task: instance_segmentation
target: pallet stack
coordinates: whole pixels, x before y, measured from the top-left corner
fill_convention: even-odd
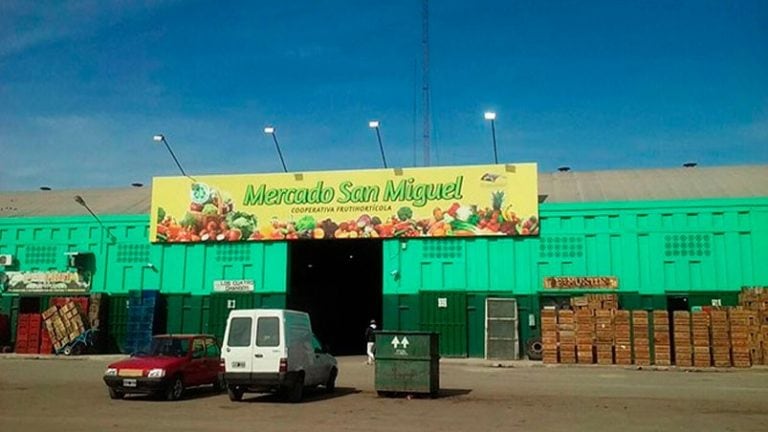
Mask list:
[[[650,344],[650,338],[649,315],[647,311],[640,310],[632,311],[632,329],[633,353],[634,363],[638,365],[651,365]]]
[[[34,354],[39,353],[41,338],[41,314],[18,314],[17,330],[15,352],[19,353]]]
[[[576,339],[577,361],[580,364],[594,364],[593,347],[595,332],[595,323],[593,310],[587,309],[583,309],[575,311],[576,331]]]
[[[710,312],[712,340],[712,356],[714,367],[732,367],[730,352],[730,336],[728,314],[727,310],[714,310]]]
[[[693,348],[693,365],[698,368],[709,367],[712,365],[710,348],[710,315],[702,311],[697,311],[692,313],[692,326]]]
[[[693,364],[693,352],[691,334],[691,329],[690,312],[686,311],[674,311],[673,315],[674,325],[674,337],[675,365],[682,367],[691,367]]]
[[[543,355],[542,359],[544,364],[553,364],[558,363],[558,338],[557,315],[556,309],[553,307],[546,307],[542,310],[541,317]]]
[[[632,365],[632,351],[631,332],[630,311],[624,310],[616,310],[614,316],[614,333],[615,355],[615,363],[621,365]]]
[[[739,309],[730,309],[729,318],[731,338],[731,355],[734,367],[751,367],[750,351],[749,326],[750,311]]]
[[[658,365],[667,366],[671,365],[670,333],[669,322],[669,316],[667,311],[661,311],[657,310],[653,312],[654,359],[654,364]]]
[[[57,352],[64,346],[78,337],[85,331],[85,326],[80,311],[74,302],[70,301],[60,307],[55,305],[46,310],[43,314],[46,329],[51,339],[53,347]]]
[[[99,329],[101,324],[102,314],[103,316],[103,310],[101,306],[102,302],[102,294],[91,294],[90,299],[88,310],[88,317],[89,327],[95,329]]]
[[[571,306],[575,311],[584,310],[588,310],[592,311],[599,310],[613,310],[618,309],[618,296],[615,294],[586,294],[586,295],[574,297],[571,298]]]
[[[750,351],[752,364],[768,364],[768,287],[747,287],[743,288],[739,296],[739,303],[741,307],[753,312],[754,316],[750,319]]]
[[[558,313],[558,331],[559,349],[560,363],[567,364],[572,364],[576,363],[576,348],[575,325],[574,312],[571,310],[560,310]]]
[[[614,327],[613,318],[614,310],[595,310],[595,331],[597,347],[597,364],[613,364]]]

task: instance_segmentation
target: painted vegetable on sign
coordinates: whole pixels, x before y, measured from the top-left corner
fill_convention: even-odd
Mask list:
[[[153,218],[151,226],[152,240],[162,242],[215,242],[322,239],[392,238],[471,236],[525,236],[539,234],[537,181],[535,164],[479,166],[287,174],[220,176],[203,176],[192,182],[187,178],[159,178],[154,180],[152,204]]]

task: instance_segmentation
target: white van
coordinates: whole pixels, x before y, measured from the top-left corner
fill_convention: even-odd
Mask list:
[[[225,364],[224,377],[231,401],[241,401],[244,392],[278,392],[284,397],[293,402],[301,401],[305,387],[322,386],[329,392],[333,392],[338,372],[337,362],[313,335],[309,315],[304,312],[280,309],[253,309],[249,310],[232,310],[228,318],[222,349],[222,359]]]

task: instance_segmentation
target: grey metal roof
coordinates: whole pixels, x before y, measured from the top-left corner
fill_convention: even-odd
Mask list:
[[[0,217],[19,217],[42,216],[74,216],[89,215],[88,211],[74,200],[74,196],[79,195],[93,212],[98,215],[150,214],[151,189],[147,188],[115,188],[113,189],[91,189],[12,192],[0,192]]]
[[[539,174],[539,195],[547,195],[545,202],[585,202],[618,201],[674,200],[683,199],[720,198],[768,197],[768,165],[751,165],[745,166],[704,167],[663,169],[617,170],[582,172],[574,171]]]
[[[768,165],[740,166],[595,171],[583,172],[575,171],[548,173],[539,173],[539,193],[546,203],[665,200],[717,198],[768,197]],[[97,215],[148,214],[150,210],[151,188],[120,188],[116,189],[94,189],[12,192],[0,192],[0,217],[11,217],[88,215],[87,210],[75,202],[73,197],[79,194]]]

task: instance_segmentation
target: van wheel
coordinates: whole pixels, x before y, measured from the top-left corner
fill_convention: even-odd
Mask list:
[[[328,379],[325,384],[325,392],[330,393],[334,392],[336,383],[336,379],[338,374],[338,370],[336,368],[332,368],[329,374]]]
[[[181,399],[184,392],[184,385],[182,380],[180,376],[177,376],[170,384],[166,391],[166,399],[169,401],[175,401]]]
[[[242,400],[243,395],[243,391],[240,387],[236,386],[228,386],[227,389],[228,395],[230,400],[234,402],[238,402]]]
[[[291,386],[287,390],[287,398],[290,402],[295,403],[301,402],[303,398],[304,382],[304,377],[303,373],[295,375],[295,376]]]

